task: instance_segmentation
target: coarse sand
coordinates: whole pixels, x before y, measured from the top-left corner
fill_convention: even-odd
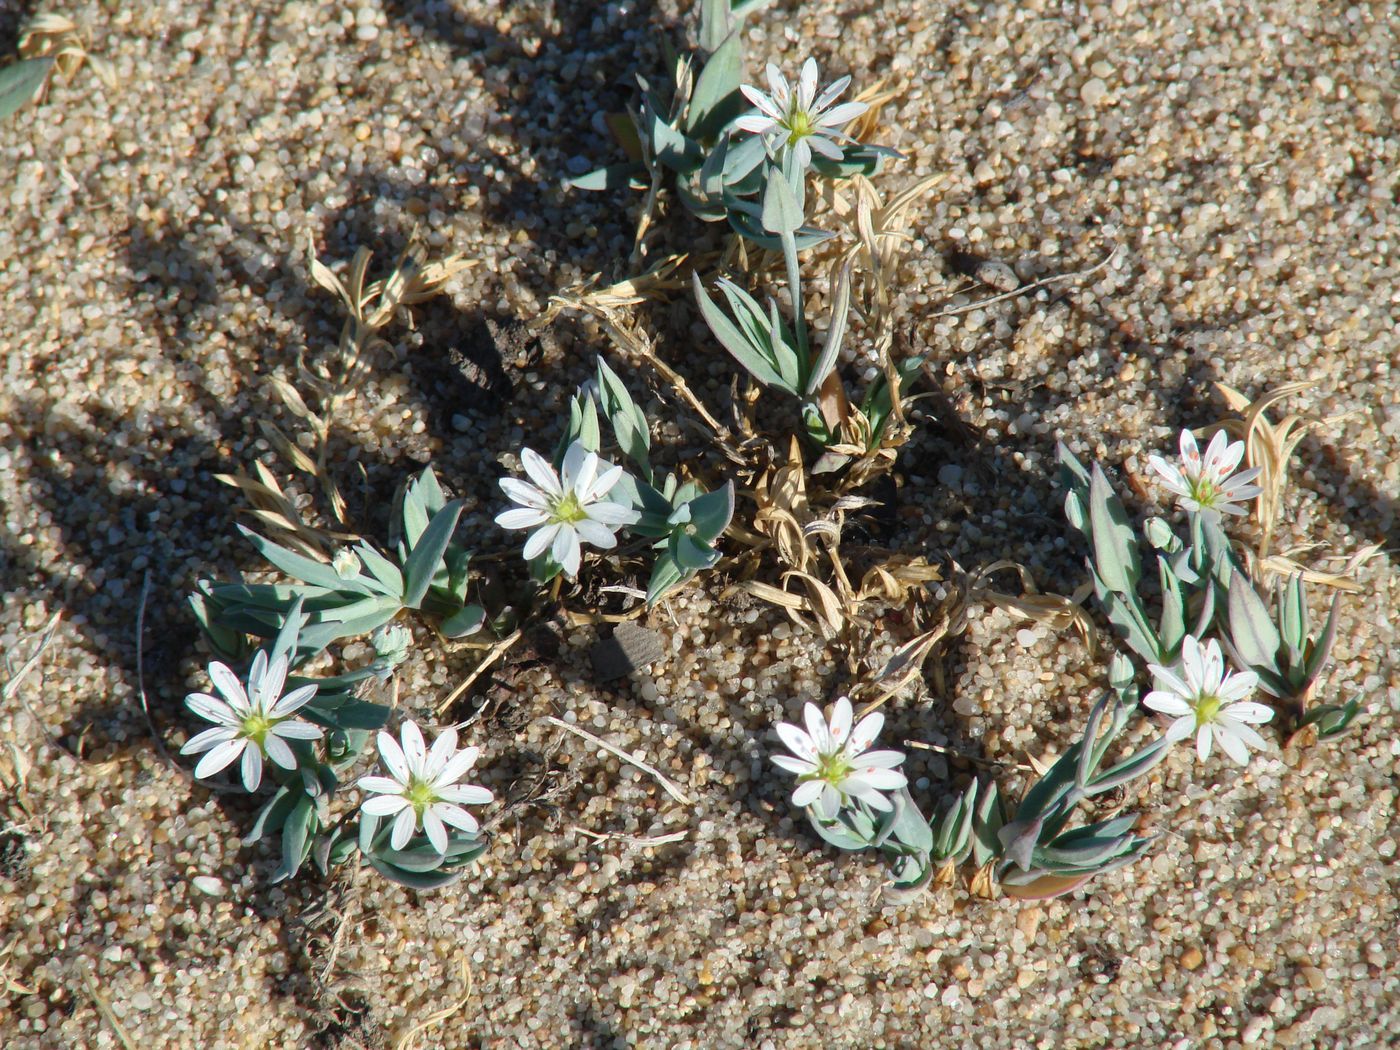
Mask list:
[[[477,262],[371,355],[369,376],[338,420],[331,451],[354,518],[377,532],[394,483],[430,459],[484,545],[504,551],[496,483],[523,446],[553,447],[566,398],[608,343],[596,327],[566,317],[537,340],[512,325],[538,317],[552,292],[595,273],[624,277],[638,195],[566,192],[559,181],[619,156],[600,115],[630,102],[634,73],[661,74],[664,42],[683,39],[690,5],[574,0],[366,0],[361,4],[90,1],[51,5],[87,28],[121,82],[111,93],[86,69],[0,126],[0,500],[0,648],[16,669],[61,609],[54,640],[0,712],[0,1045],[31,1048],[391,1047],[421,1024],[417,1047],[1349,1047],[1395,1046],[1400,1025],[1396,571],[1400,482],[1400,114],[1395,3],[779,1],[749,21],[749,69],[816,56],[825,72],[904,85],[885,115],[886,140],[907,154],[878,179],[885,192],[946,172],[914,217],[898,293],[909,344],[931,355],[943,389],[901,457],[887,546],[972,567],[1015,558],[1047,589],[1069,594],[1084,580],[1080,546],[1063,522],[1053,481],[1054,441],[1104,463],[1137,513],[1168,512],[1145,457],[1225,413],[1215,381],[1255,394],[1290,380],[1317,384],[1282,407],[1329,417],[1300,444],[1277,546],[1329,566],[1370,542],[1384,546],[1342,605],[1335,664],[1319,699],[1365,697],[1372,711],[1354,734],[1285,763],[1276,734],[1246,770],[1176,750],[1133,801],[1160,837],[1145,860],[1047,904],[979,901],[959,887],[886,908],[878,858],[836,853],[811,834],[768,761],[772,724],[847,682],[845,660],[766,606],[721,599],[718,581],[703,581],[646,618],[665,651],[647,673],[600,685],[589,667],[597,630],[571,627],[509,660],[457,717],[487,706],[463,736],[483,749],[479,779],[497,793],[490,850],[460,883],[418,894],[362,874],[269,885],[276,845],[240,846],[256,804],[197,785],[162,759],[139,704],[136,624],[147,577],[142,669],[154,725],[171,753],[195,730],[180,699],[202,683],[203,654],[184,600],[196,575],[256,570],[255,552],[234,530],[240,497],[214,478],[263,460],[310,507],[317,492],[270,449],[258,421],[297,429],[266,383],[335,343],[339,306],[310,282],[306,243],[340,266],[363,244],[386,266],[416,226],[435,252],[461,251]],[[1022,763],[1068,747],[1104,679],[1081,640],[982,607],[942,659],[946,677],[889,704],[888,742],[919,738],[1001,762],[1003,787],[1023,783]],[[661,352],[711,404],[725,406],[732,368],[681,295],[649,316]],[[428,721],[474,660],[426,631],[398,681],[398,704]],[[936,313],[982,295],[957,270],[966,254],[1009,264],[1023,280],[1090,268],[1118,245],[1113,263],[1092,276],[952,317]],[[646,774],[543,722],[552,713],[656,764],[698,801],[679,806]],[[977,768],[921,750],[907,764],[918,795],[936,805]],[[689,456],[695,433],[654,393],[661,458]],[[675,209],[663,218],[657,253],[719,235]],[[0,2],[0,55],[36,4]],[[641,396],[652,376],[632,368],[625,377]]]

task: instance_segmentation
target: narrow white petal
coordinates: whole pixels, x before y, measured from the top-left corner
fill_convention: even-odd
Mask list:
[[[793,149],[795,163],[799,169],[804,170],[810,167],[812,159],[811,152],[808,142],[811,136],[805,136],[796,143]]]
[[[820,112],[826,110],[845,90],[851,81],[851,77],[847,75],[839,78],[822,91],[813,104],[813,110]],[[862,113],[867,106],[863,103],[854,103],[860,105]]]
[[[830,729],[826,720],[817,705],[809,702],[804,705],[804,721],[806,725],[808,735],[819,753],[824,754],[831,754],[836,750]]]
[[[885,768],[892,769],[902,764],[906,757],[903,753],[893,750],[877,750],[862,752],[857,756],[853,756],[861,768]]]
[[[788,83],[785,77],[774,63],[768,62],[765,71],[769,86],[769,96],[781,109],[785,109],[787,100],[790,90]]]
[[[298,719],[292,719],[276,723],[268,732],[286,739],[311,740],[321,739],[323,735],[322,729],[308,722]]]
[[[773,755],[769,758],[774,764],[787,771],[802,776],[808,775],[816,772],[817,767],[815,763],[799,758],[787,755]]]
[[[259,650],[254,656],[247,678],[247,695],[251,705],[262,708],[265,694],[263,684],[267,672],[268,658],[266,650]]]
[[[639,513],[635,510],[622,504],[606,501],[601,501],[592,504],[586,508],[587,517],[593,521],[613,526],[627,525],[635,523],[639,518]]]
[[[810,735],[797,726],[784,722],[780,722],[775,725],[775,730],[785,746],[795,755],[814,764],[818,757],[818,751]]]
[[[438,792],[439,798],[445,802],[466,805],[486,805],[493,801],[495,796],[489,789],[476,785],[460,785],[441,788]]]
[[[399,744],[390,733],[381,729],[377,735],[377,745],[379,756],[384,765],[391,775],[402,784],[407,784],[411,777],[411,772],[405,756]]]
[[[271,709],[281,697],[289,667],[288,658],[284,655],[270,662],[264,675],[260,682],[260,694],[262,698],[262,705],[264,709]]]
[[[879,791],[869,787],[861,786],[853,791],[853,794],[871,808],[878,811],[887,812],[893,809],[893,805],[889,799]]]
[[[409,807],[409,801],[401,795],[393,794],[383,794],[370,797],[364,801],[360,809],[371,816],[386,817],[399,813]]]
[[[425,768],[426,779],[444,779],[441,774],[447,765],[457,753],[458,734],[455,728],[449,727],[437,736],[429,752]]]
[[[741,130],[757,134],[763,134],[773,131],[778,125],[778,121],[774,117],[753,114],[739,117],[734,121],[734,126]]]
[[[550,555],[569,577],[576,577],[581,563],[581,547],[577,530],[573,527],[561,526],[554,540]]]
[[[290,715],[312,700],[316,695],[318,687],[314,684],[308,684],[297,688],[279,699],[271,707],[269,713],[272,718],[284,718]]]
[[[835,143],[829,139],[818,134],[814,134],[802,139],[803,144],[808,148],[834,161],[840,161],[844,156],[843,150]]]
[[[186,706],[196,714],[205,719],[232,728],[240,727],[242,719],[238,713],[226,703],[208,694],[200,693],[192,693],[186,696]]]
[[[819,780],[808,780],[798,784],[792,793],[792,803],[800,807],[804,807],[812,804],[820,797],[825,786],[824,782]]]
[[[861,767],[846,778],[845,784],[853,785],[846,790],[855,790],[861,787],[870,787],[880,790],[894,790],[907,785],[907,779],[904,774],[894,769],[871,767]]]
[[[800,72],[798,91],[799,106],[804,110],[810,110],[815,100],[818,80],[818,68],[814,58],[808,57],[804,63]]]
[[[521,507],[547,511],[558,499],[535,486],[521,480],[507,477],[499,480],[499,486],[508,498]]]
[[[283,738],[270,732],[264,737],[263,746],[271,760],[284,769],[291,770],[297,768],[297,762],[295,754]]]
[[[592,503],[603,499],[618,483],[626,472],[621,465],[609,466],[599,460],[600,467],[606,467],[597,477],[588,488],[586,492],[581,489],[579,493],[580,500],[585,503]]]
[[[402,849],[407,845],[413,834],[417,823],[417,817],[415,811],[410,807],[406,807],[400,811],[395,819],[391,836],[391,846],[395,849]]]
[[[585,519],[574,523],[573,527],[581,541],[599,549],[607,550],[616,547],[617,541],[614,531],[608,525],[592,520]]]
[[[471,746],[451,755],[436,776],[436,783],[445,787],[456,783],[469,770],[473,767],[480,754],[479,748]]]
[[[243,751],[241,766],[241,778],[247,791],[251,793],[256,792],[261,783],[263,768],[262,755],[260,749],[250,743]]]
[[[426,834],[434,849],[441,854],[446,854],[448,846],[448,835],[442,820],[435,811],[435,807],[431,807],[423,813],[423,826]]]
[[[1245,723],[1263,724],[1269,722],[1273,717],[1275,712],[1272,708],[1264,704],[1244,701],[1231,704],[1222,712],[1222,716]]]
[[[852,101],[835,107],[822,115],[818,121],[818,126],[834,128],[839,127],[862,115],[869,108],[865,103]]]
[[[241,714],[250,711],[251,705],[242,684],[230,668],[219,662],[212,662],[208,668],[208,673],[216,689],[234,710]]]
[[[527,447],[521,450],[521,463],[527,474],[540,491],[556,498],[562,497],[563,489],[558,475],[551,464],[537,453]]]
[[[516,507],[498,514],[494,519],[496,524],[505,529],[512,530],[528,529],[544,523],[549,517],[548,513],[544,510],[527,507]]]
[[[1148,693],[1143,699],[1142,703],[1150,709],[1171,716],[1179,716],[1194,714],[1194,707],[1174,692],[1155,690]]]
[[[565,526],[556,522],[545,525],[533,532],[527,537],[522,553],[525,560],[533,560],[550,548],[559,532]]]
[[[570,487],[579,502],[585,503],[590,500],[598,474],[601,462],[598,456],[592,452],[587,452],[579,462],[576,473],[570,478]],[[583,448],[576,443],[574,447]],[[619,477],[621,472],[619,467]]]
[[[413,775],[422,777],[424,773],[424,764],[426,757],[426,748],[424,739],[421,731],[415,722],[411,720],[405,720],[401,726],[400,735],[403,751],[409,770]]]
[[[1174,744],[1189,737],[1195,729],[1195,717],[1193,713],[1176,719],[1163,734],[1168,742]]]
[[[362,790],[384,794],[399,795],[405,786],[392,778],[374,775],[369,775],[359,778],[356,782],[356,787]]]
[[[1165,687],[1162,691],[1168,691],[1184,698],[1190,698],[1196,696],[1196,691],[1180,675],[1177,670],[1154,664],[1150,664],[1149,669],[1156,680],[1157,685]]]
[[[1208,759],[1211,751],[1212,741],[1212,729],[1210,724],[1206,724],[1199,727],[1196,738],[1197,749],[1200,760],[1204,761]]]
[[[194,774],[196,778],[204,778],[214,775],[238,759],[249,743],[246,739],[239,737],[220,744],[207,751],[195,768]]]
[[[1233,733],[1228,731],[1222,726],[1218,732],[1218,736],[1221,747],[1230,758],[1239,765],[1244,766],[1248,764],[1250,759],[1249,751],[1244,742]]]
[[[837,747],[844,746],[850,734],[853,722],[853,709],[849,698],[842,696],[835,701],[829,727],[833,744]]]
[[[1220,718],[1219,735],[1236,737],[1244,743],[1258,750],[1265,750],[1269,747],[1267,741],[1255,730],[1249,725],[1234,720],[1227,714],[1223,714]]]
[[[849,754],[854,756],[863,752],[872,745],[883,727],[886,718],[882,712],[876,711],[863,718],[856,726],[850,738],[850,742],[847,749]]]
[[[828,782],[822,782],[822,790],[819,805],[822,812],[829,817],[833,817],[840,811],[846,800],[840,791],[833,785]]]
[[[473,815],[456,805],[438,803],[430,807],[430,812],[443,822],[466,832],[474,834],[479,831],[479,823]]]
[[[237,731],[233,727],[223,726],[217,726],[201,732],[192,738],[180,749],[180,753],[185,755],[194,754],[209,750],[218,744],[234,739],[237,735]]]
[[[1244,671],[1227,675],[1216,693],[1222,701],[1229,702],[1241,701],[1253,693],[1258,685],[1258,674],[1252,671]]]

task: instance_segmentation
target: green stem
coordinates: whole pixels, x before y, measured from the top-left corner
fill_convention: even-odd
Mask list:
[[[813,364],[809,350],[796,243],[794,234],[790,232],[782,232],[781,237],[787,273],[787,279],[794,318],[794,323],[800,359],[809,375]],[[806,376],[802,376],[802,382],[805,387]]]

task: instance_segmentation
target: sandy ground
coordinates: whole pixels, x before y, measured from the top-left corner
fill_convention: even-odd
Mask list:
[[[489,547],[496,486],[522,441],[552,443],[560,402],[606,344],[568,321],[542,342],[492,338],[483,325],[536,316],[552,290],[595,271],[621,277],[635,197],[563,193],[558,178],[616,156],[595,115],[627,102],[632,74],[660,69],[659,39],[680,37],[684,13],[674,2],[166,3],[56,5],[86,25],[122,80],[110,94],[86,71],[0,128],[0,344],[4,373],[0,402],[0,647],[17,666],[55,610],[64,618],[43,660],[1,709],[0,1040],[7,1047],[384,1047],[458,1003],[417,1045],[452,1047],[1374,1047],[1400,1032],[1397,950],[1396,498],[1400,488],[1400,223],[1394,4],[778,2],[751,33],[751,57],[906,80],[889,134],[908,157],[881,185],[948,173],[918,217],[901,288],[911,339],[934,355],[955,419],[929,423],[904,453],[891,547],[979,564],[1016,557],[1049,589],[1071,592],[1083,574],[1049,478],[1054,439],[1140,476],[1148,453],[1222,412],[1214,380],[1255,393],[1288,380],[1318,383],[1300,405],[1339,419],[1302,443],[1282,543],[1386,544],[1344,609],[1327,698],[1366,693],[1374,712],[1357,733],[1289,767],[1275,747],[1243,771],[1181,751],[1155,772],[1140,804],[1162,836],[1148,860],[1065,900],[1030,906],[945,893],[900,910],[880,907],[878,862],[824,849],[787,805],[785,782],[766,769],[770,724],[841,688],[840,661],[766,608],[719,601],[713,580],[649,617],[667,650],[648,675],[600,687],[588,669],[594,629],[574,629],[501,669],[468,736],[484,749],[482,779],[500,795],[492,849],[465,880],[438,894],[308,875],[269,889],[274,848],[239,846],[254,807],[245,796],[212,794],[162,761],[139,707],[136,622],[146,574],[144,674],[154,720],[171,751],[193,731],[179,704],[203,662],[182,600],[196,573],[254,568],[253,551],[234,534],[236,498],[212,476],[263,459],[291,478],[260,437],[258,418],[290,424],[263,381],[332,343],[340,322],[332,299],[309,285],[304,239],[341,262],[363,243],[390,257],[417,223],[433,244],[479,261],[382,354],[336,431],[338,475],[369,529],[397,478],[431,458]],[[1093,698],[1102,670],[1078,642],[983,611],[946,658],[947,694],[922,689],[892,709],[890,739],[919,737],[1011,762],[1065,748]],[[964,284],[949,260],[971,250],[1039,277],[1089,266],[1118,243],[1118,263],[1090,280],[955,318],[931,317]],[[724,401],[729,365],[681,305],[660,323],[663,349],[706,397]],[[427,637],[400,680],[400,704],[428,713],[471,664]],[[553,712],[657,763],[699,801],[679,807],[646,776],[539,722]],[[931,800],[972,769],[923,752],[910,765]],[[447,366],[446,349],[495,348],[464,374]],[[0,5],[3,54],[31,5]],[[696,230],[676,215],[664,236],[683,246]],[[685,839],[656,847],[628,840],[678,831]],[[215,897],[191,887],[198,874],[223,880]]]

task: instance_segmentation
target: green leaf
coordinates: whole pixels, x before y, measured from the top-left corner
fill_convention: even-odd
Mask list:
[[[1280,600],[1279,628],[1282,640],[1293,649],[1301,652],[1305,647],[1308,640],[1309,622],[1307,607],[1303,586],[1302,572],[1292,575],[1283,590]]]
[[[654,564],[648,587],[647,604],[652,608],[673,587],[686,577],[686,573],[668,551],[658,556]]]
[[[308,584],[334,590],[367,593],[367,587],[342,579],[330,565],[304,556],[272,542],[239,524],[238,529],[255,545],[266,560],[289,575]]]
[[[906,845],[926,855],[932,852],[934,840],[932,828],[919,810],[905,786],[893,796],[894,808],[894,818],[892,832],[895,838]]]
[[[435,514],[408,555],[403,567],[405,586],[402,598],[403,606],[418,609],[441,563],[443,555],[449,544],[464,506],[463,502],[459,500],[448,504]]]
[[[353,549],[364,566],[375,580],[382,586],[384,595],[401,599],[405,590],[403,574],[395,564],[372,547],[368,543],[361,541]]]
[[[294,793],[291,788],[285,785],[280,785],[272,797],[259,811],[253,825],[241,840],[244,845],[252,845],[261,839],[269,826],[281,824],[297,803],[298,793]]]
[[[1180,583],[1172,569],[1167,558],[1159,554],[1158,558],[1163,607],[1160,623],[1159,638],[1164,655],[1176,654],[1187,632],[1185,620],[1186,610],[1185,596]]]
[[[1268,608],[1243,573],[1233,573],[1229,583],[1227,605],[1231,640],[1236,651],[1251,668],[1261,668],[1278,673],[1277,656],[1281,640],[1270,615]]]
[[[739,91],[742,78],[743,50],[741,35],[738,31],[730,33],[707,60],[695,84],[686,117],[687,131],[696,138],[703,140],[711,139],[744,108],[744,103]]]
[[[721,536],[731,521],[735,507],[735,492],[733,482],[729,481],[721,488],[694,498],[685,505],[689,508],[690,523],[694,525],[696,535],[706,542],[713,542]]]
[[[38,94],[54,61],[54,56],[45,56],[16,62],[0,70],[0,120],[7,118]]]
[[[577,177],[563,179],[564,188],[588,191],[609,191],[640,188],[639,180],[645,169],[643,165],[632,161],[606,166]]]
[[[715,52],[723,44],[733,28],[730,4],[729,0],[700,0],[700,18],[699,41],[701,47],[708,52]]]
[[[835,368],[845,335],[849,314],[851,290],[851,265],[848,261],[840,270],[834,292],[826,343],[820,356],[813,366],[804,391],[806,396],[812,397]]]
[[[285,819],[282,834],[282,860],[280,866],[273,874],[270,881],[276,883],[294,876],[306,859],[310,851],[313,832],[318,824],[313,800],[304,793]]]
[[[793,234],[802,227],[805,218],[801,204],[778,167],[769,167],[762,199],[762,222],[764,229],[776,234]]]
[[[1340,592],[1335,595],[1321,636],[1311,648],[1305,664],[1305,675],[1307,680],[1315,679],[1321,672],[1335,641],[1337,630],[1341,596]]]
[[[677,172],[684,173],[694,170],[701,162],[702,152],[700,144],[671,125],[659,115],[652,113],[649,128],[649,133],[653,151],[658,161]]]
[[[972,847],[974,863],[980,867],[993,857],[1000,855],[999,833],[1005,822],[1005,815],[996,783],[990,782],[986,791],[976,806],[973,824],[973,836]]]
[[[439,629],[445,638],[459,638],[468,636],[478,631],[484,622],[485,618],[485,611],[480,605],[467,605],[457,612],[452,614],[441,621]]]
[[[817,816],[814,807],[807,807],[807,814],[809,822],[818,835],[830,844],[844,850],[857,852],[870,847],[874,836],[874,829],[872,824],[868,834],[863,834],[844,820],[824,821]]]
[[[611,370],[600,356],[597,362],[598,391],[602,409],[609,420],[619,447],[642,471],[647,481],[651,481],[652,471],[649,462],[649,425],[644,413],[636,404],[620,378]]]
[[[797,393],[786,384],[773,363],[766,357],[762,348],[754,345],[708,296],[697,272],[693,279],[695,293],[702,315],[713,333],[728,352],[761,383]]]
[[[1091,471],[1089,490],[1089,509],[1095,565],[1106,586],[1113,591],[1126,594],[1135,592],[1141,569],[1135,536],[1122,506],[1096,462]]]

